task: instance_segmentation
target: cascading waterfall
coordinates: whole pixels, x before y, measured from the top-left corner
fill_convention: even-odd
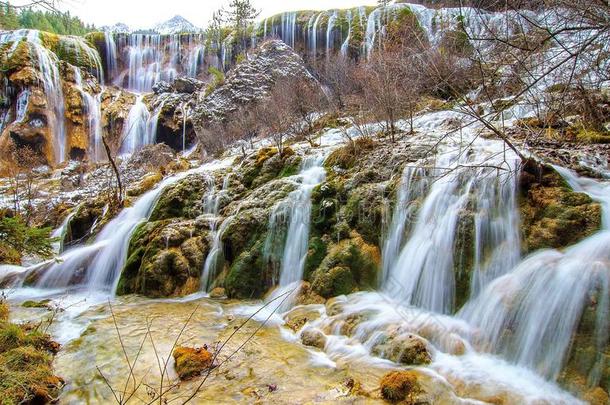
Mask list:
[[[202,290],[207,291],[216,274],[220,264],[223,260],[223,250],[221,237],[225,228],[230,222],[227,218],[218,230],[219,220],[218,215],[221,201],[228,191],[231,173],[229,172],[224,178],[221,191],[217,192],[214,179],[211,176],[208,180],[208,186],[209,190],[207,194],[204,198],[204,214],[210,215],[210,234],[212,238],[212,245],[207,256],[205,261],[201,279]]]
[[[41,288],[63,288],[74,285],[84,286],[91,292],[103,291],[114,295],[121,271],[124,266],[127,256],[127,252],[131,236],[139,224],[146,220],[152,212],[156,202],[164,190],[171,185],[194,173],[200,173],[224,167],[232,162],[228,161],[220,162],[216,161],[165,179],[156,187],[139,198],[133,206],[123,209],[118,216],[106,224],[92,244],[75,247],[67,251],[57,260],[47,268],[35,285]]]
[[[26,89],[19,93],[17,98],[16,105],[16,114],[15,123],[22,123],[25,118],[25,114],[26,114],[29,101],[30,91]]]
[[[323,182],[326,176],[326,171],[322,165],[325,158],[324,154],[306,158],[302,164],[299,175],[300,183],[297,189],[290,193],[288,197],[274,208],[270,218],[268,238],[266,242],[264,255],[269,261],[270,251],[277,243],[281,243],[278,233],[284,235],[283,228],[289,220],[288,226],[285,231],[285,238],[281,260],[278,289],[274,295],[283,293],[296,287],[297,283],[301,281],[303,276],[304,263],[308,250],[311,207],[311,194],[316,186]],[[290,305],[291,301],[286,301],[284,305]]]
[[[75,67],[74,69],[74,73],[76,85],[82,96],[85,102],[85,112],[88,118],[88,124],[90,144],[90,156],[93,161],[101,161],[104,157],[103,141],[102,140],[103,132],[101,124],[101,93],[93,96],[84,90],[83,87],[82,75],[80,69]]]
[[[162,105],[158,108],[152,116],[143,101],[143,95],[139,95],[131,109],[125,125],[123,139],[121,147],[121,153],[126,154],[130,154],[138,150],[143,146],[153,144],[156,136],[157,122]]]
[[[35,30],[18,30],[0,34],[0,44],[12,43],[7,55],[10,60],[20,43],[25,43],[35,54],[42,80],[45,95],[47,99],[47,103],[51,108],[53,115],[51,122],[54,143],[53,147],[55,160],[58,163],[63,162],[67,157],[66,149],[67,143],[65,128],[64,101],[61,79],[58,67],[58,59],[53,53],[43,46],[39,31]]]
[[[596,303],[593,316],[595,320],[594,341],[598,353],[602,352],[610,335],[610,253],[607,248],[610,244],[609,212],[610,202],[610,186],[590,179],[581,179],[565,169],[556,168],[577,192],[585,192],[603,204],[603,230],[562,252],[554,250],[541,251],[529,257],[507,274],[495,280],[474,300],[468,303],[460,312],[459,316],[476,326],[476,339],[483,348],[499,353],[514,363],[528,367],[551,379],[556,379],[565,363],[574,334],[583,315],[592,302]],[[598,384],[603,360],[597,355],[590,369],[589,384]],[[505,330],[511,330],[511,334],[506,334]]]
[[[108,74],[112,79],[118,75],[117,56],[117,46],[114,38],[114,34],[109,31],[104,32],[105,44],[106,56],[107,70]]]
[[[329,59],[331,54],[331,52],[334,46],[334,32],[335,24],[338,18],[338,11],[335,11],[330,14],[327,24],[326,39],[326,58]]]
[[[509,270],[518,261],[520,248],[516,207],[516,165],[509,166],[505,174],[496,174],[494,169],[476,167],[476,162],[483,156],[491,156],[496,150],[485,151],[483,144],[474,159],[458,148],[439,153],[431,169],[406,167],[389,233],[384,245],[383,270],[384,274],[383,289],[393,298],[426,309],[441,313],[450,313],[453,309],[455,293],[454,258],[451,254],[438,254],[438,252],[454,252],[459,222],[466,220],[461,215],[470,209],[474,210],[476,264],[472,282],[476,291],[493,279]],[[472,201],[471,195],[478,196]]]
[[[341,46],[340,51],[341,56],[343,57],[347,57],[348,47],[349,49],[349,43],[351,39],[352,35],[352,25],[353,21],[352,10],[347,10],[346,13],[346,17],[348,24],[348,33],[344,41]]]
[[[320,12],[315,19],[310,33],[311,43],[310,52],[314,58],[317,54],[317,43],[318,27],[322,18],[327,14],[324,12]]]

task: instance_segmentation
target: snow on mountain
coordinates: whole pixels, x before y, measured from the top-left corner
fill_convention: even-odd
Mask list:
[[[160,34],[165,35],[183,33],[195,33],[200,31],[200,29],[181,16],[177,15],[172,18],[164,22],[159,24],[152,28],[152,30]]]
[[[101,27],[101,30],[105,32],[120,33],[130,33],[131,31],[130,27],[127,25],[123,23],[117,23],[111,26],[105,26]]]

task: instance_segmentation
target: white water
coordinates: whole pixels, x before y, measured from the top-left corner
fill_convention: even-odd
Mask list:
[[[64,101],[62,86],[58,66],[58,60],[55,54],[43,46],[39,31],[35,30],[19,30],[15,31],[11,31],[0,34],[0,44],[12,43],[11,47],[8,52],[7,57],[10,58],[17,49],[20,43],[25,43],[30,49],[36,57],[39,71],[41,75],[44,91],[48,104],[51,108],[52,116],[48,117],[50,126],[53,132],[53,148],[55,159],[55,163],[63,162],[67,157],[66,150],[67,146],[67,142],[65,130]]]
[[[79,68],[74,67],[74,70],[76,85],[80,92],[85,102],[85,110],[84,112],[87,116],[89,136],[90,148],[89,158],[93,161],[99,161],[103,160],[105,156],[105,152],[102,139],[103,133],[101,121],[101,93],[94,95],[92,95],[83,89],[83,84],[82,75]]]
[[[575,190],[585,192],[602,203],[604,219],[602,231],[561,252],[554,250],[546,250],[533,255],[522,262],[508,274],[496,280],[485,289],[478,299],[471,302],[460,312],[460,316],[476,326],[479,344],[502,355],[513,362],[530,368],[551,379],[557,378],[569,351],[572,337],[584,311],[591,304],[591,300],[597,301],[595,336],[598,352],[608,343],[610,311],[610,232],[608,220],[610,203],[610,185],[589,179],[579,178],[565,169],[557,168]],[[590,382],[599,383],[599,365],[591,365]],[[510,337],[504,333],[509,327],[513,331]]]
[[[323,166],[325,155],[318,155],[305,158],[302,164],[301,169],[298,175],[300,182],[299,187],[290,193],[287,198],[276,205],[272,212],[269,224],[269,231],[264,250],[264,256],[269,258],[272,250],[275,250],[282,241],[281,235],[285,234],[285,241],[283,245],[279,276],[278,293],[282,294],[289,289],[293,289],[302,280],[304,264],[308,249],[311,211],[311,195],[315,187],[324,181],[326,177],[326,172]],[[285,304],[290,305],[292,299],[288,299]],[[289,220],[287,230],[283,230]]]
[[[146,193],[137,200],[133,206],[123,209],[119,215],[106,224],[90,245],[84,245],[73,247],[55,260],[48,263],[41,276],[34,286],[40,289],[62,289],[72,286],[81,286],[91,293],[103,292],[109,296],[113,295],[126,259],[127,251],[131,236],[136,227],[150,216],[159,197],[166,188],[191,174],[210,171],[225,167],[230,164],[231,160],[216,161],[182,173],[166,178],[152,190]],[[34,266],[29,271],[38,271],[42,266]]]
[[[143,101],[143,95],[138,95],[135,103],[131,108],[124,128],[120,151],[124,154],[130,154],[137,151],[146,145],[153,144],[155,141],[158,116],[160,109],[152,116]]]
[[[223,232],[230,221],[226,219],[218,230],[219,221],[219,214],[220,204],[222,200],[227,194],[230,183],[231,172],[228,172],[224,179],[221,190],[217,191],[214,179],[213,177],[208,178],[208,192],[204,199],[204,214],[210,216],[210,235],[212,239],[212,244],[205,261],[201,279],[201,284],[203,292],[208,290],[216,275],[218,270],[224,259],[223,253],[222,238]]]
[[[471,150],[467,151],[453,144],[442,146],[434,159],[407,166],[404,171],[389,231],[383,246],[383,290],[394,299],[439,313],[451,313],[454,309],[456,283],[455,274],[454,250],[458,241],[458,225],[467,218],[461,216],[471,211],[474,218],[475,252],[464,252],[466,256],[475,253],[475,263],[471,295],[476,295],[481,288],[498,276],[508,272],[518,261],[520,253],[518,214],[516,208],[517,158],[513,153],[503,152],[501,143],[472,138]],[[465,132],[466,140],[474,135]],[[479,165],[496,166],[502,168],[488,167]]]

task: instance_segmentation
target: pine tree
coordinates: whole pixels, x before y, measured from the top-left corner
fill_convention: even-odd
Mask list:
[[[233,28],[235,36],[235,41],[238,46],[237,53],[238,53],[246,49],[247,43],[247,30],[254,20],[260,14],[259,10],[255,9],[250,0],[232,0],[229,5],[228,9],[225,13],[226,20]]]

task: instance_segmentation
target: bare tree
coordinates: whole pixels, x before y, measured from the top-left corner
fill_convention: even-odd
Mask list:
[[[292,86],[291,81],[294,78],[287,77],[278,79],[266,99],[260,102],[256,110],[256,114],[258,119],[275,144],[280,155],[283,155],[285,147],[285,141],[287,137],[298,132],[300,124],[298,116],[291,107],[293,100],[293,96],[290,92]]]
[[[4,169],[9,181],[11,196],[15,215],[22,216],[26,224],[30,224],[34,210],[33,201],[37,197],[38,191],[35,182],[35,174],[34,169],[42,164],[41,158],[33,149],[28,146],[17,147],[15,144],[11,143],[8,151]]]

